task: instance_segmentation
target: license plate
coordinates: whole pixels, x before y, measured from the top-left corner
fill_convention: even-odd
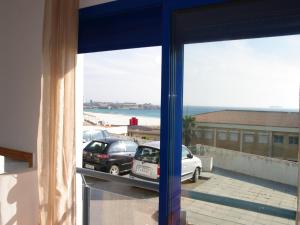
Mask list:
[[[94,165],[86,164],[85,163],[85,168],[92,169],[94,170]]]
[[[145,176],[150,176],[151,174],[151,169],[149,167],[143,166],[137,166],[136,168],[136,172],[140,174],[147,175]]]

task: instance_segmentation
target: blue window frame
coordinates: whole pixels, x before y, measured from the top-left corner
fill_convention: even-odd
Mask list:
[[[79,31],[79,53],[83,53],[101,51],[162,45],[162,80],[161,103],[161,146],[160,157],[161,163],[159,209],[159,225],[180,225],[180,209],[181,185],[180,181],[181,167],[182,104],[183,82],[183,45],[189,43],[229,40],[273,36],[296,34],[300,33],[300,2],[296,0],[251,0],[237,1],[215,0],[134,0],[129,1],[121,0],[80,10]]]

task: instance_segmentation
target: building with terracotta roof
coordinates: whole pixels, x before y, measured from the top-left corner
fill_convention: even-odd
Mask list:
[[[297,161],[299,144],[299,112],[293,112],[259,111],[241,110],[223,110],[225,111],[220,111],[201,114],[194,116],[196,121],[195,135],[192,139],[192,144],[202,144],[212,146],[254,154],[290,160]]]
[[[127,135],[130,137],[147,140],[160,140],[160,127],[141,126],[128,126],[128,131]]]

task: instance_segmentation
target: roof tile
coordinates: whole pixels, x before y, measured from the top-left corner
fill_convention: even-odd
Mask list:
[[[280,127],[290,127],[297,128],[299,127],[300,115],[298,112],[283,112],[265,111],[231,110],[223,110],[225,111],[220,111],[201,114],[194,116],[197,122],[212,123],[232,124],[245,125],[267,126]]]

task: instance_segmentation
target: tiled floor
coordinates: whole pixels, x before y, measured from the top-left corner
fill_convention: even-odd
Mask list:
[[[222,170],[215,170],[214,173],[203,173],[203,176],[209,179],[201,185],[193,187],[191,183],[183,186],[183,188],[197,192],[220,196],[227,197],[233,200],[244,200],[243,203],[251,203],[248,210],[196,200],[191,201],[189,198],[182,198],[182,206],[188,213],[188,220],[190,224],[200,225],[205,224],[243,224],[248,225],[253,224],[270,224],[274,225],[289,224],[295,224],[295,220],[280,217],[281,209],[288,209],[292,211],[296,211],[296,205],[297,201],[296,194],[296,188],[289,186],[243,175]],[[254,203],[258,203],[262,206],[266,206],[263,210],[268,206],[271,206],[274,211],[273,215],[266,215],[268,214],[253,211],[253,207],[257,207]]]

